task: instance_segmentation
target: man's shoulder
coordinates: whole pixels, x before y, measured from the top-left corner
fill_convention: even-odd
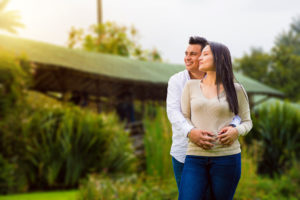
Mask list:
[[[177,83],[178,80],[182,80],[186,81],[187,79],[187,71],[185,70],[178,72],[171,76],[169,80],[169,82],[172,81],[176,80]]]

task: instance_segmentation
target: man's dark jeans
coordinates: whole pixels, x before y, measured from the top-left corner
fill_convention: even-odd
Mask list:
[[[181,178],[183,170],[184,165],[185,164],[178,161],[173,157],[172,156],[172,161],[173,167],[175,178],[177,184],[178,190],[179,192]],[[213,200],[210,188],[208,188],[206,194],[206,198],[205,196],[204,200]]]

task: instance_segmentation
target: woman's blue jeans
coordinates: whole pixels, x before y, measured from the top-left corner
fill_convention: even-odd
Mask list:
[[[232,200],[237,186],[241,175],[241,153],[233,155],[216,157],[194,156],[189,155],[186,157],[182,175],[180,185],[179,200],[201,200],[205,198],[206,190],[210,187],[212,191],[213,198],[217,200]]]

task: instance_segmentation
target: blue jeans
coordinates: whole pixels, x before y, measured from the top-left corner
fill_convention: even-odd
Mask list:
[[[173,157],[172,158],[173,169],[177,185],[178,189],[179,192],[180,182],[181,178],[184,165],[185,164],[178,161]]]
[[[233,155],[216,157],[192,156],[188,155],[185,160],[183,171],[180,184],[179,200],[204,200],[208,188],[211,188],[213,199],[220,200],[232,200],[241,175],[241,153]]]
[[[181,179],[184,166],[184,163],[182,163],[178,161],[173,157],[172,156],[172,161],[173,167],[175,178],[177,184],[178,190],[179,192],[180,187],[180,183]],[[209,187],[206,192],[206,196],[205,196],[204,200],[211,200],[213,199],[212,197],[211,190]]]

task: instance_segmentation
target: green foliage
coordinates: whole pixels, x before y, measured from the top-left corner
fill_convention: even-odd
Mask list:
[[[110,172],[132,172],[135,168],[135,156],[128,135],[122,130],[122,126],[115,125],[118,123],[115,115],[100,115],[71,106],[51,108],[44,108],[34,111],[23,125],[21,136],[23,142],[24,150],[19,156],[21,165],[31,188],[60,188],[73,187],[77,185],[80,178],[85,177],[88,173],[99,172],[104,170]],[[116,137],[121,139],[116,141]]]
[[[98,164],[92,160],[100,158],[99,152],[104,152],[107,143],[105,135],[101,136],[103,121],[96,116],[86,115],[82,118],[83,113],[78,109],[74,108],[70,108],[58,109],[43,109],[35,112],[24,126],[23,133],[26,146],[26,153],[22,157],[24,164],[28,170],[26,172],[31,184],[33,184],[52,187],[62,183],[66,186],[74,186],[85,173],[94,168],[99,169],[99,164]]]
[[[148,105],[146,113],[153,113],[155,108],[155,116],[152,118],[147,115],[145,117],[144,123],[146,132],[145,134],[144,141],[146,157],[147,174],[153,176],[157,176],[163,178],[168,178],[173,176],[172,165],[170,153],[170,149],[172,142],[172,133],[171,126],[169,122],[167,117],[165,108],[158,106],[153,107]]]
[[[129,136],[129,132],[124,132],[124,128],[116,115],[108,114],[101,114],[105,124],[104,123],[103,132],[106,133],[109,141],[108,146],[101,158],[103,169],[110,173],[117,173],[121,172],[126,173],[131,173],[135,171],[137,167],[137,159],[134,153],[134,150]]]
[[[240,181],[234,197],[234,199],[239,200],[259,199],[264,200],[278,200],[276,199],[288,200],[292,199],[293,200],[299,199],[300,181],[299,183],[300,178],[299,163],[294,162],[290,170],[280,177],[271,178],[259,176],[256,172],[257,170],[256,163],[253,162],[253,156],[247,153],[247,148],[244,148],[242,154],[242,173]]]
[[[14,172],[14,167],[12,164],[8,163],[8,161],[3,158],[1,154],[0,155],[0,188],[0,192],[1,194],[9,192],[14,185],[14,176],[13,178]]]
[[[84,181],[80,188],[79,200],[143,200],[154,199],[158,200],[173,199],[177,199],[177,190],[175,181],[172,179],[166,179],[163,181],[159,179],[147,177],[147,178],[142,175],[139,176],[135,175],[116,177],[115,178],[102,175],[100,176],[90,176],[89,180]]]
[[[103,175],[98,176],[94,175],[87,180],[83,181],[80,187],[79,200],[101,200],[103,199],[108,200],[112,199],[125,200],[162,199],[168,200],[177,199],[178,195],[175,179],[172,177],[163,179],[155,178],[151,178],[151,176],[137,175],[110,177]],[[262,177],[256,174],[256,165],[253,161],[251,156],[245,150],[242,154],[242,172],[241,179],[235,194],[234,199],[239,200],[251,200],[260,199],[265,200],[274,199],[281,199],[285,200],[292,199],[299,199],[300,181],[299,183],[300,178],[299,163],[295,162],[292,168],[285,174],[279,178],[271,179],[267,177]]]
[[[16,11],[5,11],[5,9],[7,5],[10,0],[1,0],[0,3],[0,29],[13,33],[17,33],[16,28],[20,27],[24,27],[24,25],[23,24],[18,21],[20,21],[20,17],[18,12]]]
[[[112,114],[97,114],[71,105],[59,103],[40,94],[26,91],[29,73],[24,70],[18,60],[13,57],[7,56],[4,53],[0,55],[0,81],[2,88],[0,95],[1,120],[0,123],[0,153],[8,163],[14,166],[13,177],[19,177],[18,182],[29,184],[19,189],[12,188],[12,191],[22,191],[27,188],[34,189],[47,189],[75,187],[78,183],[80,178],[85,177],[88,173],[105,171],[113,173],[116,172],[121,172],[125,173],[134,171],[136,162],[134,153],[128,133],[124,133],[123,126],[117,119],[116,115]],[[26,66],[26,63],[22,63],[22,66]]]
[[[73,27],[69,33],[68,45],[70,49],[78,46],[85,50],[90,51],[105,53],[129,57],[141,60],[160,61],[162,60],[160,54],[156,49],[150,50],[143,50],[141,46],[137,42],[137,30],[133,27],[129,28],[125,26],[121,26],[115,23],[111,22],[106,22],[106,23],[94,25],[91,26],[87,34],[86,35],[83,29],[77,29]]]
[[[295,54],[293,47],[289,46],[282,45],[278,45],[273,48],[272,52],[274,61],[273,62],[271,70],[269,75],[269,79],[268,84],[275,88],[277,88],[284,92],[286,96],[290,98],[295,101],[300,100],[300,78],[299,80],[300,72],[300,54]],[[299,35],[300,38],[300,32]]]
[[[23,175],[18,172],[18,168],[16,164],[12,163],[11,164],[8,160],[4,159],[2,155],[0,153],[0,194],[7,194],[19,191],[26,191],[27,187],[27,183],[24,175]]]
[[[273,177],[276,175],[281,175],[284,171],[290,167],[292,160],[296,157],[300,158],[299,154],[300,148],[300,130],[299,126],[300,122],[300,113],[299,109],[293,106],[286,102],[284,103],[276,102],[273,104],[267,104],[263,105],[255,110],[252,116],[253,122],[253,126],[252,133],[246,137],[251,137],[255,136],[258,141],[260,142],[262,151],[262,156],[258,163],[258,172],[261,174],[267,174]]]
[[[44,192],[35,192],[19,194],[13,194],[0,196],[0,200],[77,200],[78,190],[70,190],[66,191],[54,191],[48,192],[50,191]]]
[[[20,60],[16,59],[10,54],[1,50],[0,51],[0,119],[12,112],[14,108],[19,107],[22,101],[24,94],[24,90],[28,85],[29,80],[28,75],[20,65]]]
[[[271,56],[267,53],[263,52],[263,50],[259,48],[251,48],[250,53],[251,54],[245,54],[242,58],[238,59],[235,59],[235,69],[240,72],[241,72],[250,77],[263,83],[267,83],[268,81],[268,76],[271,58]]]
[[[281,33],[276,39],[275,44],[270,53],[264,53],[261,49],[257,48],[252,48],[250,54],[246,54],[241,58],[235,60],[234,65],[237,70],[252,78],[253,78],[273,87],[280,90],[285,93],[286,97],[292,100],[299,101],[300,97],[300,78],[299,80],[300,72],[300,17],[294,19],[290,26],[290,29],[286,32]]]

